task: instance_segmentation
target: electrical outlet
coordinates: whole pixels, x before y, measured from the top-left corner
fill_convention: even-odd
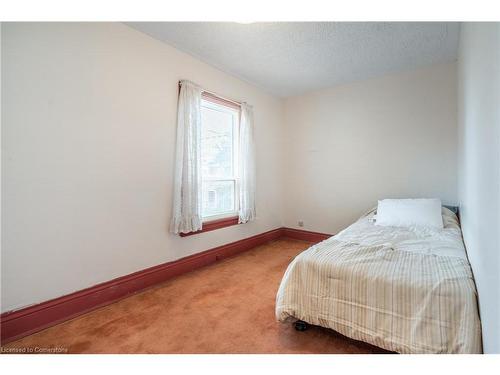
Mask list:
[[[299,222],[298,220],[298,225],[299,227],[303,227],[304,225],[304,223],[301,219]]]

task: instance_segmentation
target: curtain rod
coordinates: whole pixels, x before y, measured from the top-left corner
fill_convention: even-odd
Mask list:
[[[239,106],[243,103],[235,100],[229,99],[216,93],[212,91],[206,90],[202,88],[202,92],[206,93],[215,97],[221,99],[225,101],[230,102]],[[179,87],[179,89],[181,85],[181,81],[178,82]]]

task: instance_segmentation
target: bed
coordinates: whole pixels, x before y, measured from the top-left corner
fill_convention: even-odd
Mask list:
[[[278,291],[276,301],[276,316],[280,322],[294,322],[298,320],[332,329],[348,337],[399,353],[482,353],[480,320],[478,314],[476,289],[472,273],[466,254],[457,217],[451,210],[442,207],[444,229],[410,227],[406,228],[382,227],[374,224],[375,209],[364,215],[356,222],[338,234],[311,247],[297,256],[287,268]]]

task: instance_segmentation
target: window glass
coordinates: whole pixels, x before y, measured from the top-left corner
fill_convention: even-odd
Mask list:
[[[237,180],[236,175],[237,157],[237,134],[238,114],[236,110],[206,100],[202,100],[201,116],[202,120],[201,133],[202,206],[202,216],[209,219],[216,217],[233,216],[237,211]]]
[[[235,212],[235,187],[234,181],[222,181],[205,181],[202,191],[203,197],[203,207],[202,209],[204,217],[218,215],[225,213],[230,213]]]

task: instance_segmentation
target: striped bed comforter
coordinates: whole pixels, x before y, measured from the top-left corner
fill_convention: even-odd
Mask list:
[[[415,228],[402,229],[374,226],[372,218],[373,212],[334,237],[313,246],[296,257],[286,271],[277,294],[276,313],[278,320],[285,322],[299,319],[314,325],[330,328],[348,337],[401,353],[482,353],[480,324],[477,307],[476,290],[470,266],[466,257],[457,220],[450,210],[442,209],[445,228],[441,231],[422,231]]]

